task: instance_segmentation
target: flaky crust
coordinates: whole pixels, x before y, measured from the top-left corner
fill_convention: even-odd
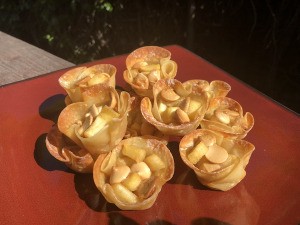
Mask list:
[[[231,98],[227,97],[214,97],[210,102],[208,109],[204,118],[201,122],[201,128],[212,130],[221,133],[224,137],[238,139],[243,139],[252,128],[254,125],[254,119],[253,115],[249,112],[243,113],[243,109],[241,105],[235,100]],[[235,112],[238,114],[230,124],[225,124],[218,120],[216,120],[215,116],[218,110],[230,110],[230,112]]]
[[[155,46],[145,46],[140,48],[139,48],[134,51],[130,53],[126,59],[126,69],[123,74],[123,78],[139,96],[146,96],[152,98],[153,96],[152,89],[153,85],[156,81],[156,80],[168,78],[174,78],[177,73],[177,63],[171,60],[171,54],[168,50],[161,47]],[[136,79],[136,75],[134,72],[134,65],[141,63],[146,63],[144,62],[160,65],[160,69],[157,70],[158,74],[154,82],[150,77],[149,73],[140,72],[139,75],[141,78],[139,82],[134,82],[134,79]]]
[[[100,155],[96,161],[94,166],[93,173],[94,182],[107,201],[114,204],[121,209],[126,210],[142,210],[150,208],[154,203],[162,187],[167,181],[171,179],[174,173],[174,160],[172,155],[166,145],[162,142],[154,138],[148,137],[134,137],[132,138],[124,139],[109,153]],[[130,145],[132,144],[137,145],[144,149],[147,149],[147,154],[154,153],[158,154],[163,161],[164,161],[166,165],[165,169],[158,174],[152,179],[154,181],[150,183],[151,195],[146,198],[139,198],[138,202],[131,204],[124,202],[115,195],[114,191],[111,186],[107,181],[108,180],[107,175],[100,169],[111,163],[110,162],[114,159],[118,158],[124,145]],[[107,165],[102,165],[105,163]]]
[[[46,146],[50,154],[58,160],[65,163],[68,167],[77,172],[84,173],[92,173],[93,170],[94,160],[89,152],[75,144],[67,141],[66,140],[63,135],[58,129],[57,126],[53,126],[50,130],[46,137]]]
[[[100,82],[103,84],[105,84],[110,86],[115,87],[115,76],[117,71],[116,67],[110,64],[96,64],[96,65],[89,67],[78,67],[70,70],[63,74],[58,80],[60,85],[64,88],[68,95],[66,101],[67,105],[68,104],[76,102],[83,101],[82,94],[82,87],[86,88],[94,85],[84,81],[87,77],[92,77],[96,75],[103,74],[107,75],[107,79],[106,79]]]
[[[110,86],[106,84],[97,84],[90,87],[88,87],[82,88],[82,100],[90,106],[94,104],[101,105],[105,105],[109,106],[113,108],[119,107],[121,106],[118,92],[116,91],[115,87]]]
[[[192,86],[194,90],[195,89],[198,89],[198,91],[207,92],[210,100],[211,99],[217,97],[224,97],[230,92],[231,88],[231,86],[226,82],[219,80],[214,80],[209,83],[208,81],[204,80],[196,79],[192,79],[194,80],[189,80],[183,83],[187,85],[188,84]]]
[[[139,62],[146,61],[155,61],[159,62],[160,59],[170,59],[171,57],[171,52],[164,48],[156,46],[145,46],[137,49],[130,53],[126,59],[126,67],[130,69],[135,64]]]

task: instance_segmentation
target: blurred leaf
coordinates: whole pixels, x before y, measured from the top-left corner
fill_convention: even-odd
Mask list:
[[[54,39],[54,37],[52,35],[48,34],[43,37],[49,42],[47,43],[51,43]]]
[[[101,6],[101,8],[107,10],[105,11],[112,12],[113,10],[113,6],[110,4],[112,3],[106,2],[102,4],[104,5]]]

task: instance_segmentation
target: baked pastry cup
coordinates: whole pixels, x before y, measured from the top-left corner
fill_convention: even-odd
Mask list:
[[[82,96],[82,88],[86,89],[87,88],[96,84],[106,84],[110,86],[115,87],[115,76],[117,71],[116,67],[110,64],[97,64],[90,67],[78,67],[70,70],[63,74],[58,80],[60,85],[64,88],[68,95],[65,100],[66,104],[83,101]]]
[[[194,80],[189,80],[184,83],[187,84],[192,85],[193,89],[198,89],[198,91],[202,91],[207,93],[210,100],[211,99],[215,97],[225,97],[230,92],[231,88],[231,87],[227,82],[219,80],[214,80],[210,82],[206,81],[207,80],[193,79]]]
[[[154,138],[146,137],[132,137],[121,141],[111,152],[99,156],[94,165],[93,174],[94,182],[107,201],[114,204],[119,208],[125,210],[142,210],[150,208],[155,202],[162,187],[167,181],[171,179],[174,173],[174,160],[170,151],[164,143]]]
[[[244,140],[230,139],[225,138],[221,135],[212,131],[204,129],[197,129],[188,134],[181,139],[179,146],[180,155],[184,163],[194,171],[200,183],[212,189],[225,191],[229,190],[235,186],[245,177],[246,173],[245,169],[255,148],[253,144]]]
[[[93,170],[94,160],[90,153],[86,150],[77,145],[59,131],[55,124],[50,130],[46,137],[46,146],[50,154],[55,158],[60,161],[65,163],[67,167],[77,172],[82,173],[92,173]]]
[[[189,84],[182,83],[175,79],[160,79],[153,87],[153,93],[154,97],[153,102],[148,97],[144,97],[141,102],[141,111],[144,117],[149,123],[153,125],[164,134],[178,136],[182,136],[197,128],[204,116],[208,106],[208,97],[207,93],[200,91]]]
[[[247,112],[243,115],[243,110],[241,105],[235,100],[228,97],[217,97],[212,99],[211,100],[209,106],[204,118],[201,122],[201,128],[212,130],[218,132],[224,136],[223,137],[240,139],[244,138],[254,125],[254,118],[252,114]]]
[[[123,74],[124,79],[139,96],[146,96],[151,98],[153,97],[152,88],[155,83],[160,79],[173,78],[176,76],[177,70],[177,63],[171,59],[171,54],[168,50],[161,47],[155,46],[146,46],[137,49],[128,55],[126,59],[126,69]]]
[[[83,95],[86,100],[85,102],[78,102],[68,105],[63,109],[58,118],[58,127],[61,132],[68,137],[78,145],[91,153],[95,159],[99,154],[104,153],[109,151],[122,140],[125,134],[127,126],[127,116],[130,106],[132,100],[127,92],[122,91],[119,95],[114,88],[104,85],[101,90],[101,85],[97,85],[88,90],[88,92]],[[99,87],[101,91],[97,90]]]

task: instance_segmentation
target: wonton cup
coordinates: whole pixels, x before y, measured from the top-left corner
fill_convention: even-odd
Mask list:
[[[173,78],[176,76],[177,70],[177,65],[175,61],[170,60],[171,54],[168,50],[157,46],[146,46],[137,49],[128,55],[126,59],[126,64],[127,70],[124,71],[123,75],[124,79],[132,88],[139,96],[146,96],[151,98],[153,97],[152,88],[155,83],[160,79]]]
[[[195,129],[198,127],[205,114],[208,104],[208,98],[207,93],[193,89],[191,85],[183,83],[175,79],[160,79],[153,87],[153,92],[154,98],[152,103],[148,97],[144,97],[141,102],[141,111],[145,119],[164,134],[182,136]]]
[[[88,89],[88,91],[83,93],[83,97],[87,99],[85,102],[78,102],[70,104],[63,109],[58,118],[58,126],[59,130],[77,144],[88,151],[96,158],[99,154],[108,152],[109,151],[122,140],[125,134],[127,126],[127,116],[132,100],[127,92],[121,92],[119,96],[114,88],[104,85],[97,85]]]
[[[226,191],[232,188],[240,182],[245,177],[246,173],[245,168],[248,163],[252,153],[255,149],[254,145],[244,140],[228,139],[225,138],[221,135],[212,131],[204,129],[197,129],[182,138],[179,145],[179,149],[180,155],[184,163],[194,171],[200,183],[212,189]]]
[[[84,173],[92,173],[93,169],[94,161],[90,153],[84,149],[80,147],[66,137],[58,130],[57,126],[53,126],[50,130],[46,137],[46,146],[50,154],[58,160],[65,163],[69,168],[77,172]]]
[[[243,110],[241,105],[236,101],[230,98],[226,97],[216,97],[211,100],[208,108],[204,118],[201,122],[201,128],[212,130],[221,134],[225,137],[229,138],[238,139],[243,139],[252,128],[254,125],[254,118],[251,113],[247,112],[243,116]]]
[[[68,95],[65,100],[66,104],[83,101],[82,96],[82,88],[86,89],[88,87],[98,84],[106,84],[110,86],[115,87],[115,76],[117,71],[116,67],[110,64],[99,64],[89,67],[78,67],[70,70],[63,74],[58,80],[60,85],[64,88]]]
[[[96,161],[94,165],[93,174],[94,182],[107,201],[114,204],[119,208],[125,210],[142,210],[150,208],[155,202],[162,187],[167,181],[171,179],[174,173],[174,160],[170,151],[164,143],[154,138],[148,137],[132,137],[121,141],[112,151],[106,154],[101,154]]]

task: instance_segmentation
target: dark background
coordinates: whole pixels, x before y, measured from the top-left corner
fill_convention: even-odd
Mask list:
[[[130,52],[143,45],[163,45],[177,44],[187,48],[241,80],[289,108],[300,113],[300,2],[296,0],[283,0],[279,1],[263,0],[167,0],[163,1],[139,0],[117,0],[113,1],[97,0],[21,0],[17,1],[5,0],[0,0],[0,30],[30,43],[69,61],[78,64],[93,60]]]

